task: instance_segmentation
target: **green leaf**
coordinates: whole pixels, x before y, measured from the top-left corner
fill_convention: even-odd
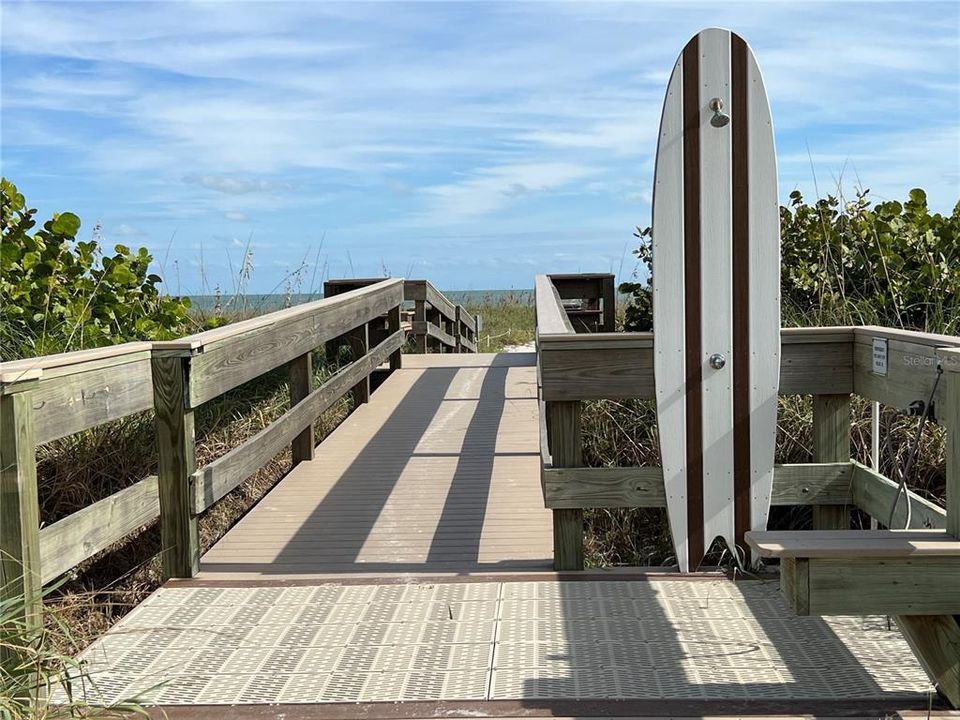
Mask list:
[[[64,212],[54,217],[52,229],[56,234],[73,238],[79,230],[81,225],[80,218],[75,214],[68,212]]]

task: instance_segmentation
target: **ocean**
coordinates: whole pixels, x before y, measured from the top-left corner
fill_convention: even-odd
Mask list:
[[[194,310],[209,311],[213,310],[218,301],[224,310],[234,310],[243,309],[256,315],[323,298],[322,293],[308,294],[247,294],[243,296],[225,295],[218,297],[214,295],[189,295]],[[509,289],[505,290],[440,290],[453,303],[466,306],[473,305],[488,305],[506,302],[513,304],[533,304],[533,289]]]

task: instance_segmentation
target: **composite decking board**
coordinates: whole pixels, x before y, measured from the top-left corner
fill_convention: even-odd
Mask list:
[[[543,508],[540,484],[539,430],[535,354],[404,355],[403,366],[316,448],[314,460],[300,463],[202,558],[200,578],[251,579],[374,573],[477,571],[505,568],[543,570],[552,558],[551,513]]]

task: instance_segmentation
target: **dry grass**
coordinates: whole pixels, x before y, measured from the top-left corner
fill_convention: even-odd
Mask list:
[[[473,314],[479,314],[482,318],[482,330],[478,334],[478,352],[498,352],[507,347],[527,344],[534,341],[534,307],[529,293],[506,293],[487,296],[481,302],[467,306],[468,311]]]
[[[584,464],[592,467],[661,465],[654,401],[619,401],[602,400],[583,403]],[[673,553],[665,511],[661,509],[586,510],[586,559],[590,566],[671,564]],[[783,396],[779,402],[776,463],[812,463],[812,401],[806,396]],[[910,477],[910,488],[920,495],[942,505],[945,501],[945,434],[943,428],[929,424],[922,431],[918,454]],[[880,436],[882,440],[880,472],[898,480],[898,470],[904,466],[916,430],[917,420],[890,409],[881,412]],[[871,403],[854,396],[851,457],[866,464],[870,463],[871,431]],[[812,515],[809,507],[772,508],[769,526],[774,529],[810,528]],[[720,555],[713,553],[705,562],[717,561]],[[860,514],[859,521],[866,524],[868,519]]]

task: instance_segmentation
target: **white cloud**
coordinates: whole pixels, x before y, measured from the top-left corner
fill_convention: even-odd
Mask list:
[[[595,169],[568,163],[555,162],[514,164],[482,168],[473,172],[466,178],[453,183],[428,187],[422,191],[431,198],[429,211],[417,220],[427,225],[455,224],[467,219],[480,217],[494,212],[508,205],[519,196],[549,192],[595,173]]]
[[[121,237],[128,237],[135,238],[144,237],[148,234],[141,229],[132,225],[124,223],[121,223],[108,229],[109,234]]]
[[[668,74],[684,42],[704,25],[731,26],[751,42],[763,69],[774,113],[783,191],[810,183],[808,145],[822,182],[846,166],[879,195],[901,196],[910,185],[926,186],[932,203],[951,207],[958,194],[955,118],[960,97],[956,3],[603,3],[376,4],[370,3],[27,3],[6,0],[3,9],[3,162],[44,202],[107,218],[106,208],[164,243],[172,235],[171,257],[189,252],[195,242],[255,216],[268,241],[288,243],[271,251],[296,254],[326,233],[370,257],[395,252],[383,262],[405,269],[410,255],[428,260],[446,237],[486,236],[477,251],[493,265],[518,257],[518,241],[530,257],[543,257],[561,241],[571,256],[602,264],[617,254],[635,224],[646,225],[659,115]],[[566,237],[568,227],[592,228],[588,234]]]
[[[202,187],[222,193],[234,195],[253,193],[272,193],[291,190],[293,186],[288,183],[280,183],[261,179],[230,176],[188,175],[183,178],[183,182],[200,185]]]

